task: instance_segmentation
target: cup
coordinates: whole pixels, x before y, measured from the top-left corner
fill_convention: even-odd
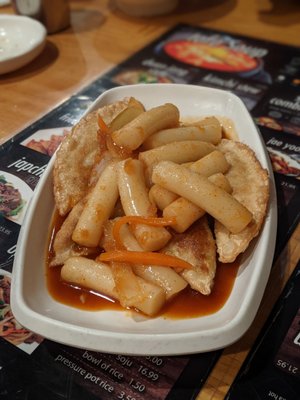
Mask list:
[[[149,17],[163,15],[172,12],[176,8],[178,4],[178,0],[116,0],[116,5],[120,10],[128,15],[136,17]]]
[[[70,26],[70,10],[68,0],[12,0],[12,4],[14,9],[16,13],[20,15],[24,15],[38,20],[44,24],[46,28],[48,33],[54,33],[65,29]]]

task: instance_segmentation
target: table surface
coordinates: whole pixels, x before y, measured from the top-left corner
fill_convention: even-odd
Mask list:
[[[0,123],[0,143],[11,137],[61,103],[110,68],[128,57],[162,34],[177,23],[181,22],[209,28],[213,28],[230,32],[291,45],[300,46],[300,2],[296,0],[267,0],[255,1],[241,0],[181,1],[177,10],[166,16],[151,18],[133,18],[125,15],[116,9],[112,1],[100,0],[70,0],[71,14],[71,27],[61,32],[47,36],[46,48],[35,61],[18,71],[0,76],[0,100],[1,104]],[[300,255],[300,230],[298,226],[274,267],[259,311],[250,329],[238,342],[226,348],[211,373],[196,400],[223,399],[248,352],[286,281],[293,270]],[[5,6],[0,9],[1,14],[13,14],[13,9],[9,6]]]

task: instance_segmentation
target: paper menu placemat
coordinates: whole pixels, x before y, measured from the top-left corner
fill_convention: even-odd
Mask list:
[[[300,98],[299,73],[300,49],[186,25],[179,25],[99,78],[0,147],[0,182],[3,186],[10,184],[15,188],[13,205],[2,209],[0,224],[0,267],[4,277],[3,283],[9,291],[9,280],[20,227],[33,191],[55,150],[65,135],[78,120],[95,98],[106,90],[118,85],[155,82],[184,83],[211,86],[232,91],[242,99],[259,126],[271,158],[275,175],[278,201],[279,223],[276,256],[280,253],[299,220],[299,121],[297,113]],[[190,399],[195,397],[221,352],[214,352],[184,357],[163,357],[153,360],[138,357],[128,358],[116,355],[98,354],[70,348],[46,340],[20,328],[20,336],[10,341],[0,340],[3,373],[24,365],[15,386],[19,390],[31,390],[35,394],[42,389],[55,397],[69,392],[76,398],[98,395],[102,398],[147,399],[147,393],[162,399]],[[47,379],[44,368],[41,364],[47,365]],[[58,383],[56,376],[65,377]],[[13,359],[15,364],[9,364],[8,359]],[[27,375],[27,370],[35,371]],[[15,390],[8,386],[5,390]]]
[[[300,262],[289,279],[283,292],[274,307],[269,317],[248,356],[241,368],[226,398],[228,400],[236,400],[250,398],[254,400],[267,398],[293,400],[299,398],[300,386],[300,306],[299,300],[300,280]]]

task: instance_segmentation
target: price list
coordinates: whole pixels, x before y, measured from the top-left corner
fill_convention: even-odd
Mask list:
[[[154,356],[136,357],[114,354],[99,353],[81,349],[72,348],[45,340],[32,355],[37,360],[43,355],[44,360],[46,352],[48,354],[49,362],[61,371],[63,370],[65,377],[70,376],[74,384],[78,384],[89,392],[100,397],[103,400],[113,400],[117,399],[124,400],[153,400],[151,399],[161,400],[165,399],[175,382],[189,362],[189,357],[164,357]]]
[[[253,348],[249,354],[229,392],[225,400],[256,399],[293,400],[299,399],[300,387],[300,314],[299,301],[300,279],[300,262],[299,261],[295,269],[273,309]]]
[[[300,342],[300,307],[297,313],[294,318],[291,324],[275,358],[275,365],[283,371],[288,373],[296,377],[300,378],[300,360],[299,356]]]

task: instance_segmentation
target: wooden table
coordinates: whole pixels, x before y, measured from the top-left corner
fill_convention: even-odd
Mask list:
[[[137,51],[162,34],[177,23],[182,22],[231,32],[292,45],[300,46],[300,4],[296,1],[263,0],[259,2],[244,0],[181,1],[177,10],[170,15],[153,18],[131,18],[116,10],[112,2],[104,0],[71,0],[71,28],[48,36],[45,50],[35,61],[18,71],[0,77],[0,143],[12,136],[62,102],[110,68]],[[300,256],[300,230],[299,225],[274,267],[259,311],[249,331],[235,344],[226,348],[206,382],[197,400],[222,399],[226,393],[286,281]],[[0,8],[0,13],[14,13],[10,6]]]

